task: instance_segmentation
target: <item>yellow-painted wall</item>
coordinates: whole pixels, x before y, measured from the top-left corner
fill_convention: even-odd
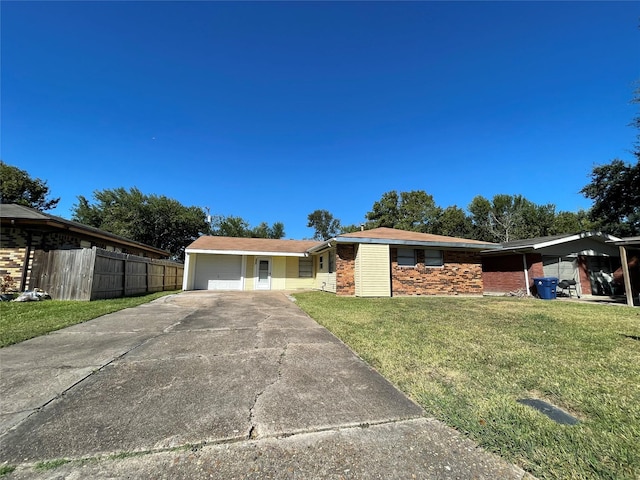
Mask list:
[[[355,270],[356,296],[369,297],[387,297],[391,296],[390,260],[390,250],[388,245],[372,244],[360,244],[356,253]]]
[[[286,275],[285,288],[286,290],[309,289],[313,289],[315,286],[315,281],[313,277],[299,278],[299,257],[286,257]]]
[[[244,290],[249,291],[254,290],[254,270],[255,256],[249,254],[246,258],[246,263],[244,285]]]
[[[271,290],[284,290],[286,287],[286,257],[271,257]]]

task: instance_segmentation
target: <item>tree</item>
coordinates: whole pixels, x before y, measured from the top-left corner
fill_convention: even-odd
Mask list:
[[[577,212],[564,211],[558,212],[554,218],[550,231],[550,235],[567,234],[571,234],[590,230],[594,227],[592,223],[588,218],[588,211],[580,210]]]
[[[627,164],[619,159],[615,159],[608,164],[594,167],[591,174],[591,182],[580,191],[584,196],[594,201],[589,213],[589,217],[597,227],[610,234],[622,237],[640,235],[640,151],[636,151],[637,161],[635,165]]]
[[[397,228],[405,230],[414,231],[425,233],[433,233],[438,219],[442,213],[442,209],[437,206],[432,196],[421,190],[414,190],[416,191],[401,192],[400,197],[400,203],[398,208],[399,216]]]
[[[443,235],[469,239],[474,237],[473,226],[471,220],[463,210],[454,205],[448,207],[443,210],[437,221],[434,233]]]
[[[328,210],[316,210],[308,215],[308,220],[307,227],[314,228],[315,232],[313,238],[317,240],[327,240],[334,237],[340,233],[340,221],[334,217]]]
[[[437,219],[443,211],[435,203],[433,197],[422,190],[403,192],[399,194],[395,191],[390,191],[383,194],[380,200],[374,203],[371,211],[366,214],[369,228],[386,227],[426,233],[432,233],[436,227]]]
[[[0,203],[5,204],[17,204],[33,208],[41,211],[50,210],[56,207],[61,198],[49,198],[49,188],[46,181],[37,178],[33,179],[27,172],[16,167],[8,165],[0,160]]]
[[[481,196],[476,196],[469,205],[468,209],[471,214],[471,219],[474,230],[474,237],[479,240],[495,242],[504,242],[533,237],[546,236],[550,234],[555,216],[555,208],[554,204],[537,205],[520,195],[496,194],[490,201]]]
[[[78,203],[72,208],[72,220],[91,226],[146,244],[169,251],[172,257],[178,259],[184,258],[184,251],[187,245],[204,233],[209,231],[205,213],[201,208],[195,206],[187,207],[175,200],[165,196],[147,195],[134,187],[129,190],[122,188],[101,190],[93,192],[94,204],[82,196],[78,196]]]
[[[214,217],[213,216],[210,233],[215,236],[243,237],[254,238],[264,238],[279,239],[285,236],[284,224],[281,222],[275,222],[271,227],[265,221],[252,229],[248,222],[242,218],[237,216],[225,216],[219,215]]]
[[[383,227],[394,228],[397,226],[399,218],[399,207],[400,199],[396,191],[390,191],[383,194],[380,200],[375,202],[374,203],[371,211],[366,214],[366,218],[368,221],[367,227],[372,228]]]
[[[250,236],[254,238],[261,238],[280,239],[285,236],[284,228],[284,224],[281,222],[277,222],[270,226],[266,222],[262,222],[256,227],[250,230]]]

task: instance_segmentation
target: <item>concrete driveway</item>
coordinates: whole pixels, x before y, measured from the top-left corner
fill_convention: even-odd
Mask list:
[[[0,350],[0,461],[18,468],[6,478],[472,478],[523,479],[524,471],[482,450],[441,423],[425,416],[425,412],[357,357],[345,345],[301,311],[284,293],[190,292],[164,298]],[[41,469],[44,461],[57,461],[57,468]]]

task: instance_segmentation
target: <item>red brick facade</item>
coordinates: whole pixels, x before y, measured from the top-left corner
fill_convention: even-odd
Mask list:
[[[524,264],[522,254],[512,254],[506,255],[484,256],[482,264],[482,276],[485,293],[498,293],[502,294],[513,291],[524,290],[525,286]],[[533,277],[544,277],[543,269],[542,255],[530,253],[526,255],[528,269],[529,290],[533,285]]]
[[[482,281],[485,293],[507,293],[525,289],[524,264],[522,258],[522,254],[511,255],[495,255],[487,256],[482,259]],[[544,277],[542,268],[542,255],[535,253],[526,253],[528,271],[529,279],[529,290],[533,285],[533,277]]]
[[[482,295],[483,291],[482,276],[482,265],[479,253],[466,251],[443,251],[444,266],[440,267],[425,267],[424,250],[417,249],[417,265],[413,267],[399,267],[397,260],[397,248],[390,247],[391,263],[390,267],[392,296],[413,295],[432,295],[473,294]],[[351,296],[355,295],[355,244],[338,244],[336,251],[336,295]]]
[[[352,244],[338,244],[336,251],[336,295],[351,296],[355,295],[355,246]]]
[[[581,290],[583,295],[591,295],[592,293],[591,282],[590,277],[588,272],[587,257],[580,255],[578,257],[578,268],[580,284]]]
[[[425,267],[424,262],[424,250],[417,249],[417,265],[413,267],[398,266],[396,248],[391,248],[391,273],[392,295],[396,296],[403,295],[435,295],[476,294],[481,295],[483,291],[481,258],[478,252],[462,251],[443,251],[443,267]]]

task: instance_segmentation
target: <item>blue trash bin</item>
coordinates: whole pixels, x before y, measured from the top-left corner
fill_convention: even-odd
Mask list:
[[[542,299],[548,300],[552,299],[556,299],[556,288],[559,280],[555,277],[539,277],[533,279],[538,293],[538,296]]]

